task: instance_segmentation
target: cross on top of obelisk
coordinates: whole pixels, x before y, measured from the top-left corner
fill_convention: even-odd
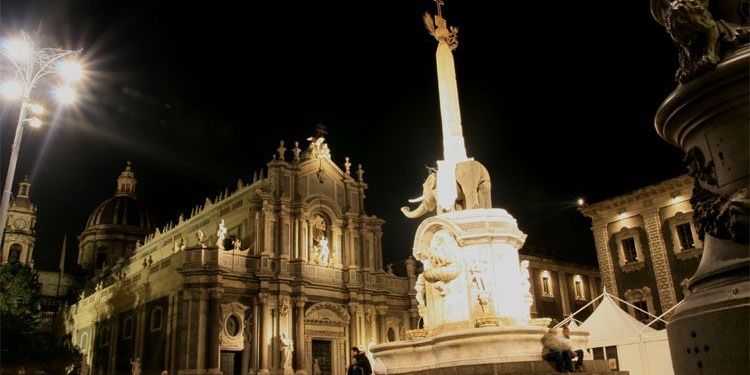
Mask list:
[[[445,3],[441,0],[432,0],[436,3],[437,7],[437,16],[442,18],[441,7]]]

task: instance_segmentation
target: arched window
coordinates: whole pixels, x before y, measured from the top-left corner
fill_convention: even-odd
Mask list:
[[[22,250],[22,246],[19,244],[12,244],[9,249],[8,262],[13,263],[19,262],[20,261],[20,257]]]
[[[387,331],[387,336],[388,342],[392,342],[396,340],[395,333],[395,332],[392,327],[389,327]]]

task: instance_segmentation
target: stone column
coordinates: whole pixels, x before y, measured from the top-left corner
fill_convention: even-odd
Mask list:
[[[305,348],[306,348],[305,335],[305,326],[304,319],[306,298],[302,297],[294,298],[295,314],[296,321],[295,324],[295,344],[296,366],[295,366],[297,374],[307,374],[307,364]]]
[[[116,361],[119,356],[118,355],[119,319],[115,318],[111,320],[110,341],[110,352],[109,367],[114,373],[116,368]]]
[[[359,331],[358,329],[359,325],[359,311],[361,311],[361,307],[359,303],[353,302],[348,305],[350,316],[350,335],[351,345],[358,345]]]
[[[331,228],[331,237],[330,255],[329,264],[334,265],[339,269],[342,265],[343,254],[342,249],[345,248],[341,245],[344,243],[343,238],[343,232],[338,224],[338,223]],[[338,219],[337,222],[341,222]]]
[[[251,361],[249,365],[250,368],[256,370],[260,368],[260,335],[259,333],[261,325],[261,317],[262,311],[259,300],[255,299],[253,307],[253,311],[252,322],[253,325],[251,335],[251,341],[252,339],[251,348]]]
[[[189,370],[205,370],[206,348],[206,323],[208,291],[204,288],[192,288],[185,291],[185,319],[187,323],[186,331],[184,335],[186,342],[182,344],[186,347],[184,362],[181,361],[180,369]]]
[[[268,374],[270,361],[269,352],[269,339],[271,332],[269,328],[269,324],[272,320],[270,314],[270,301],[271,303],[270,295],[266,293],[259,293],[258,298],[259,306],[258,327],[257,329],[259,333],[258,345],[260,346],[259,355],[258,374]]]
[[[307,263],[311,259],[310,254],[310,246],[309,240],[311,236],[309,232],[310,232],[308,225],[307,218],[302,218],[304,219],[300,219],[300,230],[299,228],[300,236],[299,243],[300,249],[300,253],[303,260]]]
[[[256,315],[256,305],[253,305],[250,312],[246,312],[243,321],[243,335],[244,337],[242,355],[241,374],[247,374],[252,367],[250,363],[251,355],[253,348],[253,334],[255,326],[253,323],[253,319]]]
[[[378,315],[378,328],[379,336],[377,342],[381,343],[384,342],[388,342],[387,338],[386,315],[388,308],[387,306],[381,306],[376,307]]]
[[[135,336],[135,341],[134,348],[133,357],[142,357],[143,347],[143,343],[145,331],[149,329],[150,320],[148,318],[146,313],[145,300],[141,299],[136,309],[137,313],[137,322],[140,323],[136,325]],[[142,291],[142,297],[145,298],[145,291]]]
[[[568,291],[568,285],[566,275],[568,274],[563,270],[558,270],[558,281],[559,291],[563,315],[569,315],[573,312],[570,309],[570,305]]]
[[[255,211],[254,218],[251,224],[254,228],[254,236],[252,239],[252,253],[257,255],[261,253],[263,246],[262,235],[262,221],[264,217],[261,209]]]
[[[299,216],[294,216],[291,220],[292,230],[293,234],[292,235],[292,255],[293,253],[292,259],[305,259],[302,249],[301,244],[300,220]]]
[[[222,326],[221,321],[221,297],[223,296],[224,290],[220,288],[209,289],[210,301],[210,306],[209,319],[206,326],[209,331],[209,340],[207,344],[208,350],[208,371],[211,373],[215,373],[219,372],[220,359],[219,334]]]

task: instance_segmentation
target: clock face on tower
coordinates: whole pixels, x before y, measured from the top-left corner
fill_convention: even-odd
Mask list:
[[[17,229],[22,229],[26,227],[26,221],[22,219],[16,219],[14,222],[14,227]]]

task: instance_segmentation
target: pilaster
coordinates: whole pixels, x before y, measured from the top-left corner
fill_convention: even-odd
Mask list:
[[[652,261],[652,265],[656,282],[662,312],[667,310],[676,304],[676,293],[672,282],[673,277],[666,251],[659,212],[657,207],[650,207],[641,213],[643,217],[648,240],[648,245]]]
[[[302,297],[296,297],[293,301],[295,309],[295,316],[296,320],[295,325],[295,341],[297,350],[295,350],[296,360],[296,374],[302,375],[307,374],[307,361],[305,348],[308,346],[305,339],[305,324],[304,319],[306,298]]]

